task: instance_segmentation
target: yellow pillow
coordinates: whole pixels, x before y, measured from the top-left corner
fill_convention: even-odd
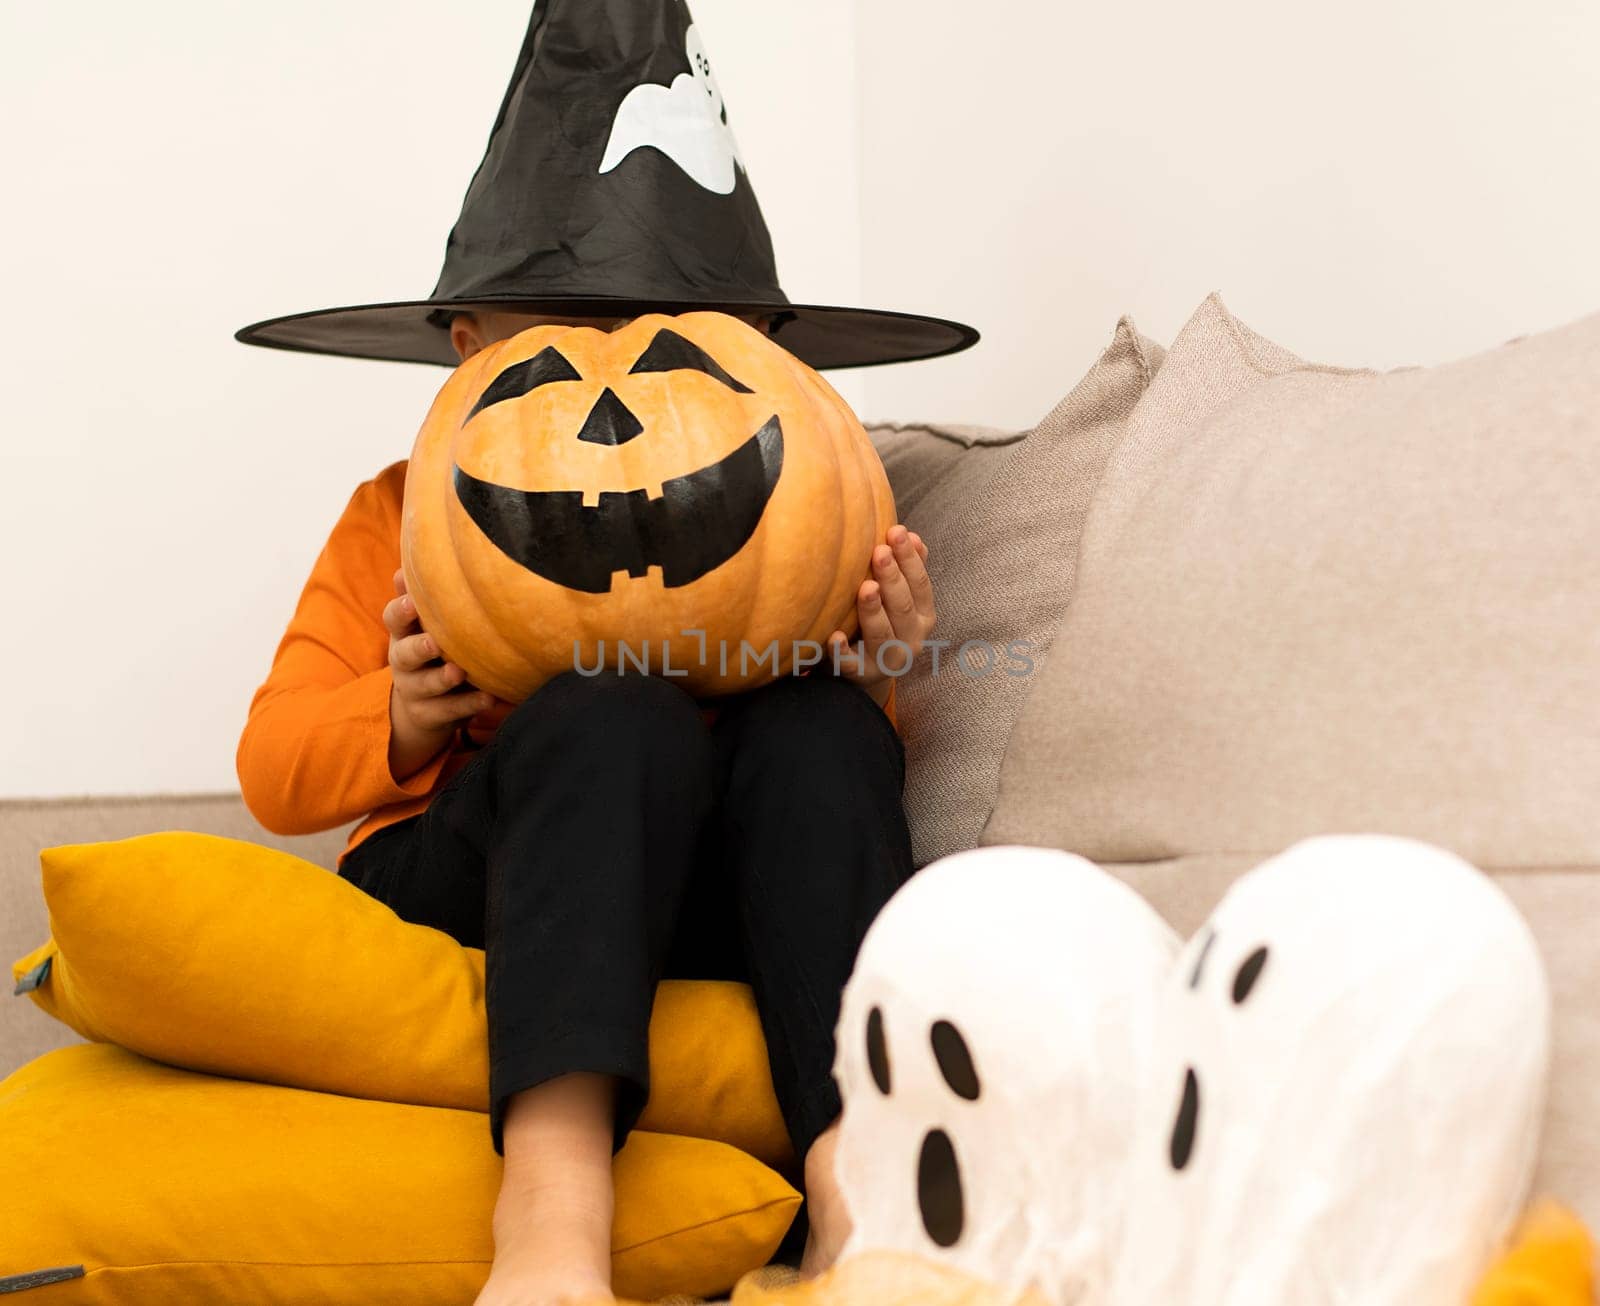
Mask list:
[[[1521,1222],[1510,1247],[1483,1278],[1472,1299],[1472,1306],[1588,1306],[1595,1301],[1595,1243],[1584,1224],[1571,1212],[1553,1201],[1545,1200],[1535,1205]]]
[[[89,1039],[116,1043],[157,1060],[197,1070],[378,1100],[486,1111],[488,1083],[483,951],[463,948],[443,932],[401,921],[389,908],[322,868],[276,850],[215,836],[173,832],[47,849],[40,855],[53,939],[13,965],[13,975],[41,1008]],[[748,986],[714,981],[667,981],[659,987],[650,1034],[652,1089],[641,1129],[726,1142],[779,1169],[791,1164],[793,1152],[773,1094],[763,1037]]]
[[[467,1306],[483,1283],[492,1253],[491,1216],[501,1168],[480,1113],[366,1100],[206,1076],[154,1063],[109,1044],[88,1044],[47,1053],[0,1082],[0,1277],[0,1293],[53,1283],[39,1298],[54,1304],[180,1302]],[[772,1255],[793,1217],[800,1197],[778,1174],[725,1144],[635,1132],[617,1157],[613,1268],[618,1293],[639,1298],[720,1293]]]

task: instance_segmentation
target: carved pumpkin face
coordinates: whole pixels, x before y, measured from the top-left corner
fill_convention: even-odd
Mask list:
[[[424,626],[477,685],[513,702],[573,666],[619,665],[619,643],[646,654],[651,672],[670,670],[690,692],[707,695],[746,689],[791,668],[794,641],[823,641],[835,629],[853,630],[855,593],[895,513],[879,458],[849,407],[818,375],[759,332],[729,316],[700,312],[681,316],[647,315],[609,333],[586,327],[540,326],[486,348],[459,367],[441,390],[417,438],[407,475],[402,542],[404,572]],[[760,657],[776,640],[778,661]]]

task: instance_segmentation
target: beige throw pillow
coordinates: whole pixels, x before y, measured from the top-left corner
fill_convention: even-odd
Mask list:
[[[1106,862],[1228,851],[1268,853],[1316,831],[1382,831],[1433,840],[1484,866],[1600,862],[1600,315],[1445,366],[1383,374],[1308,366],[1246,329],[1213,296],[1182,331],[1111,460],[1083,536],[1076,596],[1005,758],[998,804],[984,841],[1057,845]]]
[[[902,520],[917,509],[924,497],[937,488],[946,499],[957,484],[978,489],[1009,455],[1012,446],[1026,438],[1028,432],[975,426],[920,423],[883,424],[869,428],[869,435],[883,463],[895,497],[897,511]]]
[[[944,428],[939,440],[912,429],[877,433],[905,523],[928,542],[942,649],[927,651],[897,688],[898,715],[908,760],[905,800],[918,865],[974,845],[993,808],[1001,760],[1017,715],[1047,654],[1073,587],[1079,531],[1106,458],[1121,437],[1125,422],[1158,366],[1162,351],[1123,319],[1108,349],[1075,388],[1020,442],[997,447],[995,434],[969,428]]]

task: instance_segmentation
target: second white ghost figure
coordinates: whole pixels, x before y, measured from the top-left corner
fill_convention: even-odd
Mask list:
[[[1152,1075],[1144,1086],[1124,1241],[1116,1284],[1115,1306],[1336,1306],[1462,1306],[1520,1211],[1536,1157],[1549,1057],[1549,996],[1541,959],[1526,923],[1490,879],[1443,849],[1381,835],[1308,839],[1239,880],[1191,942],[1165,985]]]

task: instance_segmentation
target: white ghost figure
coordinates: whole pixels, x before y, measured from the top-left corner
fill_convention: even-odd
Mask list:
[[[837,1175],[855,1226],[844,1255],[881,1250],[913,1252],[1011,1288],[1039,1287],[1052,1302],[1100,1304],[1118,1224],[1135,1108],[1133,1088],[1147,1054],[1156,1000],[1180,944],[1172,932],[1134,892],[1081,858],[1051,850],[997,846],[950,856],[922,870],[893,897],[868,931],[843,999],[836,1068],[844,1103],[837,1156]]]
[[[649,146],[661,151],[703,188],[723,195],[732,192],[736,183],[736,165],[743,166],[736,142],[727,121],[722,95],[712,75],[709,58],[695,26],[688,27],[685,50],[692,72],[678,74],[668,86],[646,82],[631,89],[618,107],[598,173],[611,172],[632,150]]]
[[[1536,1149],[1549,1053],[1549,996],[1540,958],[1526,924],[1487,877],[1441,849],[1394,837],[1345,836],[1308,839],[1238,881],[1180,957],[1162,999],[1153,1075],[1143,1092],[1124,1239],[1115,1280],[1115,1306],[1461,1306],[1523,1202]]]

